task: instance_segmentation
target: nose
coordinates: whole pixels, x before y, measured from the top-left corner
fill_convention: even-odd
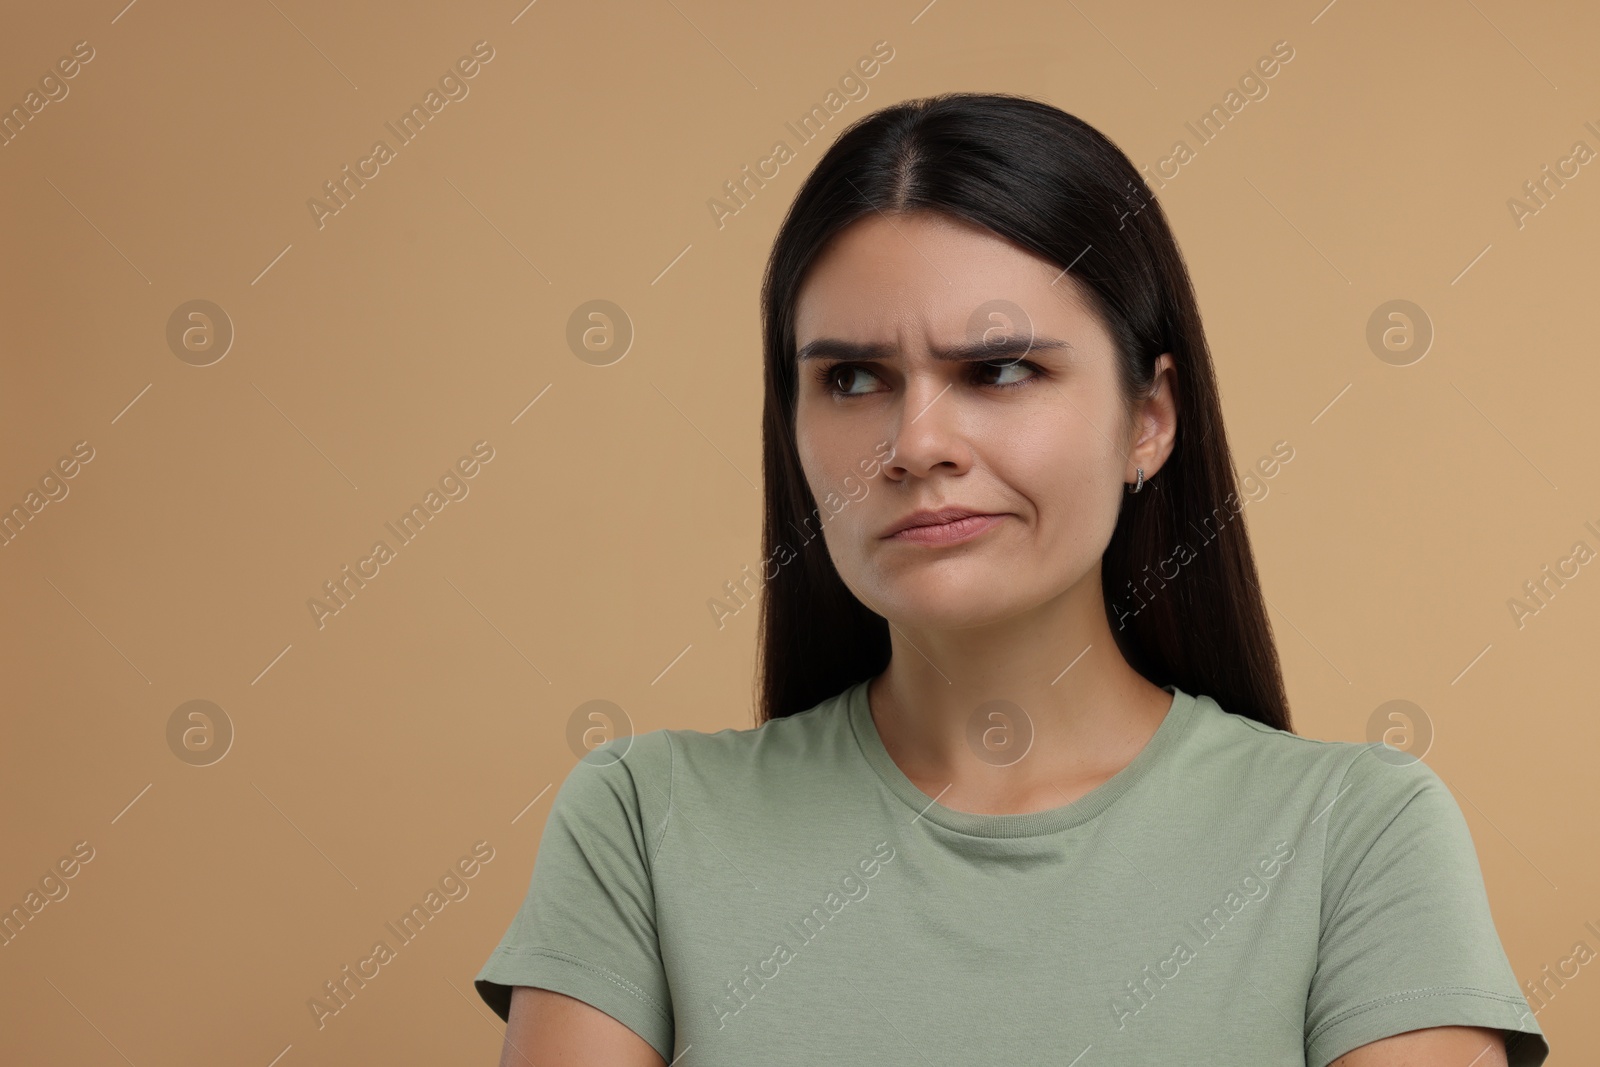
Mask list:
[[[958,400],[959,392],[951,382],[939,380],[938,376],[913,374],[907,378],[897,410],[898,429],[891,439],[894,449],[883,469],[887,477],[896,480],[912,477],[927,477],[940,468],[950,475],[964,473],[972,464],[971,448],[963,424],[963,414]]]

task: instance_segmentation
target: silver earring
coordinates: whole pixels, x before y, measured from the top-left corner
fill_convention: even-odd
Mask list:
[[[1141,491],[1144,479],[1142,467],[1136,468],[1137,474],[1137,479],[1135,484],[1130,488],[1130,492],[1137,493]]]

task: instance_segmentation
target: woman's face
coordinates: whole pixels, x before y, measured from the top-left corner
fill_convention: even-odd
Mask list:
[[[1155,398],[1130,419],[1120,392],[1112,340],[1057,267],[985,229],[940,214],[870,215],[837,234],[809,270],[796,301],[796,346],[799,354],[796,428],[800,461],[820,511],[827,549],[846,586],[871,609],[896,623],[924,629],[959,629],[999,621],[1049,602],[1075,587],[1098,594],[1099,562],[1113,531],[1125,488],[1141,465],[1148,481],[1170,451],[1175,418],[1166,370]],[[916,511],[952,506],[994,516],[978,534],[959,541],[886,536]],[[969,359],[936,358],[941,351],[963,348]],[[985,347],[1007,341],[1016,348]]]

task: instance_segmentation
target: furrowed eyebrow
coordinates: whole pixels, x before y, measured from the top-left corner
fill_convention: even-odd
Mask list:
[[[941,361],[1001,361],[1020,358],[1032,351],[1071,349],[1072,345],[1064,340],[1046,337],[1009,336],[992,342],[976,341],[949,347],[934,347],[929,351],[933,359]],[[892,358],[896,351],[895,346],[885,343],[861,343],[831,338],[818,338],[801,347],[797,353],[797,363],[823,358],[866,361]]]

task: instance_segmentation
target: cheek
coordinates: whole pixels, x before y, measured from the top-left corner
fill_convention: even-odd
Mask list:
[[[1088,549],[1108,543],[1116,522],[1123,462],[1108,427],[1097,428],[1086,419],[1073,413],[1051,418],[1039,417],[1011,430],[997,467],[997,474],[1034,507],[1039,536],[1064,558],[1073,555],[1072,546],[1081,545]]]
[[[1109,433],[1074,411],[1051,411],[1005,425],[1000,449],[994,456],[1003,476],[1026,495],[1036,498],[1042,510],[1047,505],[1059,507],[1081,501],[1088,490],[1121,469],[1114,443],[1108,439]]]
[[[873,456],[870,434],[859,419],[841,415],[829,407],[827,401],[802,398],[798,402],[795,423],[796,451],[806,483],[817,505],[822,506],[824,495],[831,492],[841,499],[848,498],[853,490],[859,497],[862,475],[858,465],[862,459]]]

